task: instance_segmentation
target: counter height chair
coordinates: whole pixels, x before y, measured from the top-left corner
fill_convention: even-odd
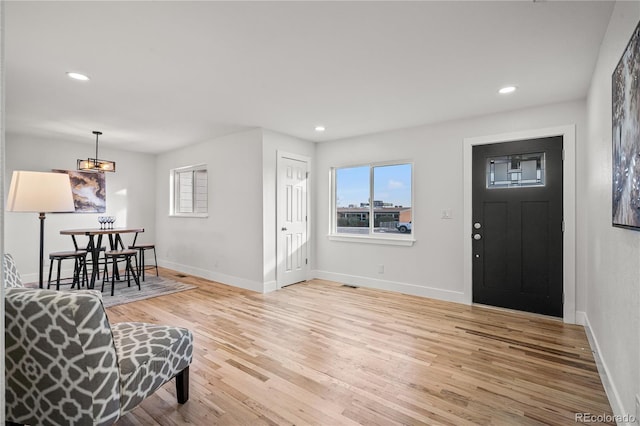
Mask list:
[[[139,254],[137,266],[139,275],[141,275],[143,282],[145,279],[145,270],[155,268],[156,276],[159,276],[158,267],[155,244],[151,243],[136,243],[139,233],[136,233],[132,243],[128,248],[130,249],[137,250]],[[146,265],[145,256],[145,252],[148,250],[153,250],[154,258],[154,265]]]
[[[85,241],[79,242],[76,235],[72,235],[72,240],[76,251],[81,250],[85,250],[88,252],[87,259],[86,264],[87,262],[88,273],[92,273],[94,271],[92,269],[94,264],[97,265],[96,276],[99,280],[101,269],[103,272],[106,261],[104,254],[107,248],[103,245],[96,250],[90,247],[89,241],[83,242]],[[93,256],[95,256],[98,258],[94,261]]]
[[[117,277],[119,276],[118,269],[118,260],[125,260],[125,272],[127,281],[129,288],[131,284],[132,275],[140,291],[141,288],[138,273],[133,268],[131,258],[137,256],[137,251],[125,249],[123,250],[107,250],[105,253],[106,262],[105,267],[105,274],[103,274],[102,291],[104,291],[104,286],[106,279],[107,263],[112,262],[111,287],[111,296],[114,295],[115,282]],[[137,258],[136,260],[136,266],[137,264]]]
[[[57,262],[56,291],[60,289],[60,284],[61,280],[65,280],[61,275],[61,265],[63,260],[74,260],[74,264],[73,277],[67,279],[71,279],[72,284],[71,288],[75,288],[76,284],[78,289],[85,284],[88,280],[87,268],[86,264],[87,252],[86,250],[77,250],[73,251],[54,252],[49,254],[50,264],[47,286],[48,290],[51,285],[52,274],[54,262]]]
[[[139,274],[141,275],[143,282],[145,279],[145,269],[155,269],[156,273],[156,276],[159,276],[157,260],[155,244],[151,243],[135,243],[134,240],[134,244],[129,246],[128,249],[133,249],[138,251],[138,263],[137,265]],[[145,250],[153,250],[154,260],[154,265],[147,265],[145,258]]]

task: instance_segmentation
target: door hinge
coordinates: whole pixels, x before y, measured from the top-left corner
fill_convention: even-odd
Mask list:
[[[564,219],[561,223],[561,230],[563,234],[565,231],[565,224]]]
[[[305,264],[308,264],[308,260],[306,257],[305,262]]]
[[[566,160],[565,159],[565,151],[566,150],[562,149],[562,161]]]
[[[306,172],[306,178],[310,177],[309,176],[309,172]]]

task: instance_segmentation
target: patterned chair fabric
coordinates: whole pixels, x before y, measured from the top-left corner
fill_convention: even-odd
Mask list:
[[[5,295],[6,420],[13,423],[48,425],[110,425],[175,376],[188,385],[188,367],[192,359],[193,339],[190,331],[182,328],[138,323],[125,323],[110,325],[98,291],[64,292],[49,290],[21,288],[7,288]],[[184,391],[183,402],[188,398],[188,392]]]
[[[117,323],[112,325],[112,332],[115,340],[120,373],[120,397],[121,415],[129,412],[161,386],[191,364],[193,343],[191,333],[187,330],[175,327],[142,323]]]
[[[15,262],[13,258],[10,254],[4,254],[3,260],[4,288],[23,287],[23,284],[19,273],[16,267]]]

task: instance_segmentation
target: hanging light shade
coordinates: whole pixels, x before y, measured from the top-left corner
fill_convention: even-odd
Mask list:
[[[77,169],[87,171],[111,172],[115,172],[116,168],[116,163],[112,161],[106,160],[102,160],[98,158],[98,137],[103,133],[99,131],[93,131],[92,133],[96,135],[96,151],[95,158],[81,159],[77,159]]]

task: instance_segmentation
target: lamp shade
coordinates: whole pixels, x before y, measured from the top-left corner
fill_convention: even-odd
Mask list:
[[[7,211],[22,212],[36,212],[40,213],[55,212],[71,212],[75,211],[74,204],[69,176],[63,173],[56,173],[25,171],[14,171],[12,177],[6,207]]]

